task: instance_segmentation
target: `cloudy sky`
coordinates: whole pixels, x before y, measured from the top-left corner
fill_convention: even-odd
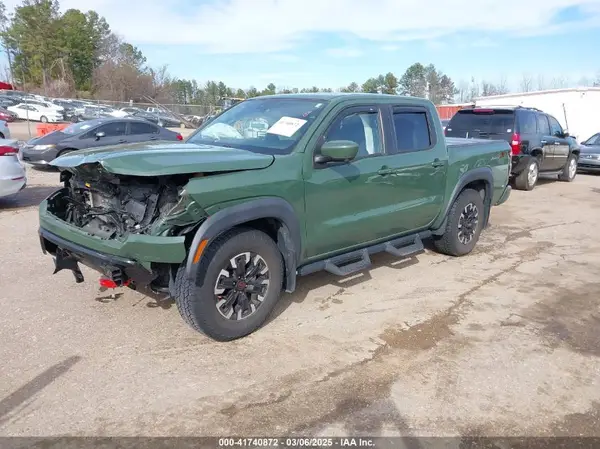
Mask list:
[[[494,82],[505,76],[511,85],[517,85],[525,72],[537,81],[540,73],[547,83],[560,76],[576,82],[583,77],[594,78],[600,71],[599,49],[600,37],[600,0],[382,0],[61,0],[61,8],[93,9],[105,17],[114,31],[142,49],[151,65],[167,64],[171,73],[177,77],[221,80],[235,87],[262,87],[271,81],[279,87],[307,87],[313,85],[336,88],[354,81],[362,83],[366,78],[391,71],[399,76],[413,62],[433,63],[457,82],[474,77]],[[8,10],[19,1],[7,0]]]

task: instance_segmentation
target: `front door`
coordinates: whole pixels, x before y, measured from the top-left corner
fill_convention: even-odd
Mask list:
[[[321,164],[314,163],[304,174],[305,182],[306,222],[306,257],[322,256],[372,241],[382,236],[388,235],[393,225],[391,218],[395,211],[399,193],[395,182],[391,180],[388,169],[394,165],[395,155],[389,154],[389,148],[383,137],[382,110],[376,105],[366,105],[347,108],[339,112],[325,132],[320,138],[313,152],[313,158],[325,141],[348,140],[356,142],[359,146],[359,151],[355,159],[347,163]]]
[[[564,132],[558,120],[551,116],[548,116],[550,126],[551,134],[554,140],[553,152],[554,156],[554,170],[559,170],[565,167],[569,154],[569,141],[564,136]]]
[[[85,135],[85,139],[92,139],[93,141],[90,146],[102,146],[123,144],[128,142],[126,131],[127,122],[123,121],[114,121],[102,125]],[[98,132],[103,132],[104,136],[99,138],[95,137]]]

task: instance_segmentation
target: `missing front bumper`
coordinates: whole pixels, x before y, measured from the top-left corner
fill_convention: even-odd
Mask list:
[[[144,286],[148,285],[155,279],[156,275],[134,260],[103,253],[68,241],[40,227],[39,232],[41,248],[44,254],[49,254],[54,257],[55,273],[65,269],[72,271],[77,283],[84,282],[84,277],[79,267],[80,263],[97,271],[114,281],[119,285],[124,285],[128,280],[132,281],[135,285]]]

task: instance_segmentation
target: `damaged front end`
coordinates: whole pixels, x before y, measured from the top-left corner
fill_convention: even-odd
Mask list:
[[[116,175],[103,171],[97,163],[90,166],[80,167],[76,170],[61,172],[61,180],[65,186],[65,193],[61,207],[53,211],[58,217],[91,235],[104,239],[121,239],[131,234],[139,234],[163,236],[181,235],[205,216],[203,209],[188,196],[184,187],[192,176],[186,175],[177,175],[157,177],[145,177]]]
[[[78,283],[84,280],[77,263],[83,263],[99,271],[117,286],[125,285],[135,288],[141,284],[146,285],[157,291],[167,291],[174,267],[185,259],[185,242],[206,216],[205,211],[187,194],[185,187],[194,174],[182,174],[163,176],[135,176],[119,175],[105,171],[99,163],[93,163],[70,168],[60,173],[64,188],[51,195],[40,207],[42,249],[55,257],[56,272],[65,269],[72,270]]]

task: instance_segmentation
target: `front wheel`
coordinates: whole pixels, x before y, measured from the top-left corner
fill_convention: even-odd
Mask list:
[[[258,329],[266,320],[279,298],[282,290],[284,268],[281,254],[274,241],[263,232],[251,229],[236,229],[225,233],[207,247],[200,260],[197,272],[199,278],[195,280],[188,279],[185,274],[185,263],[179,268],[175,282],[175,299],[181,316],[191,327],[218,341],[228,341],[248,335]],[[196,285],[196,280],[201,280],[201,286]]]
[[[453,256],[462,256],[471,252],[475,246],[479,238],[485,217],[485,210],[482,195],[478,192],[472,189],[466,189],[457,197],[450,210],[447,218],[446,227],[443,234],[434,240],[434,244],[437,250],[442,253]]]
[[[48,120],[46,116],[42,116],[41,115],[40,120],[43,123],[47,123],[48,121]]]
[[[561,173],[558,177],[559,180],[565,182],[571,182],[575,179],[577,171],[577,157],[575,154],[571,154],[568,159],[566,164]]]

